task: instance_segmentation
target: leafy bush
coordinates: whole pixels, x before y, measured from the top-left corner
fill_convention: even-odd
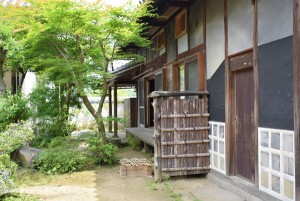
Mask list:
[[[89,137],[87,141],[89,145],[88,149],[88,153],[89,151],[91,157],[94,159],[97,164],[113,164],[117,162],[116,154],[118,150],[118,147],[115,145],[111,143],[105,144],[103,144],[102,140],[99,135],[94,135],[90,137]]]
[[[60,136],[53,138],[49,144],[48,147],[50,148],[54,148],[65,147],[65,148],[69,146],[70,146],[71,140],[71,138],[69,137],[63,137]]]
[[[20,147],[26,142],[28,142],[34,138],[34,133],[32,129],[27,125],[24,124],[26,123],[21,123],[17,124],[10,124],[4,132],[0,133],[0,155],[3,154],[9,154]]]
[[[30,111],[28,107],[28,100],[24,97],[22,93],[18,93],[13,95],[9,93],[5,96],[2,96],[0,100],[0,107],[1,111],[0,116],[0,131],[1,131],[5,130],[6,126],[12,123],[17,123],[22,120],[26,120],[28,119],[30,115]]]
[[[128,142],[128,145],[133,149],[137,151],[138,151],[142,150],[143,146],[143,142],[138,138],[132,135],[133,134],[128,134],[127,133],[126,138]]]
[[[16,168],[16,164],[10,160],[10,158],[8,154],[3,154],[1,155],[0,156],[0,196],[1,196],[11,191],[14,187],[14,183],[12,178],[14,173],[15,173]]]
[[[12,178],[16,168],[16,164],[10,160],[10,158],[9,154],[20,147],[21,146],[26,142],[30,141],[34,136],[33,131],[31,128],[23,123],[19,123],[21,124],[10,124],[4,132],[0,133],[0,196],[9,192],[14,186],[13,180]]]
[[[35,119],[36,124],[35,131],[35,138],[32,143],[33,146],[38,147],[47,147],[52,139],[58,136],[67,136],[76,126],[68,121],[69,114],[68,107],[80,107],[80,103],[78,102],[78,98],[72,94],[70,105],[67,105],[66,98],[66,87],[57,83],[50,81],[43,77],[39,77],[39,81],[35,90],[31,93],[29,98],[32,109],[32,118]]]
[[[75,149],[65,149],[61,147],[57,147],[59,148],[51,148],[45,151],[39,155],[39,156],[35,161],[35,163],[38,169],[43,172],[47,174],[57,174],[68,173],[76,171],[81,169],[84,165],[86,161],[86,158],[83,153]]]

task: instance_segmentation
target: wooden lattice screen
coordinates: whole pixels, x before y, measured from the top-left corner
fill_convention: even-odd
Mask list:
[[[171,176],[187,175],[196,174],[208,173],[210,161],[209,154],[209,125],[208,120],[209,116],[208,111],[208,103],[207,92],[197,93],[201,97],[198,99],[193,99],[165,98],[168,93],[156,93],[151,94],[154,99],[154,150],[155,154],[154,171],[156,180],[161,180],[162,174],[166,173]],[[176,96],[183,95],[183,93],[180,93]],[[174,92],[170,94],[174,95]]]

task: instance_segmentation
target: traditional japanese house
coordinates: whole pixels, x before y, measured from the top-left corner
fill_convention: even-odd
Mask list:
[[[115,71],[114,86],[133,83],[137,89],[137,114],[136,123],[138,128],[129,130],[143,139],[139,132],[154,134],[152,144],[155,148],[157,161],[160,165],[160,171],[172,172],[171,168],[179,170],[186,164],[185,174],[207,173],[207,142],[209,138],[209,168],[212,175],[240,188],[258,198],[265,200],[300,200],[299,120],[300,104],[299,93],[300,81],[300,15],[299,0],[156,0],[155,5],[161,18],[157,19],[146,19],[151,27],[147,34],[153,41],[152,47],[145,49],[136,49],[137,52],[145,57],[145,61],[141,63],[132,63]],[[201,109],[194,108],[195,100],[201,100]],[[174,151],[184,144],[185,154]],[[163,163],[174,164],[172,168],[164,167]],[[195,136],[199,134],[201,138],[185,137],[181,136]],[[198,158],[193,162],[189,161],[189,157]],[[158,100],[169,100],[164,104]],[[163,137],[173,134],[174,138]],[[202,149],[190,148],[196,145]],[[189,153],[190,149],[199,153]],[[205,130],[209,123],[209,132]],[[185,160],[177,164],[176,160]],[[178,96],[185,96],[185,98],[175,98]],[[174,120],[163,120],[171,117]],[[161,127],[166,123],[168,128]],[[186,158],[180,158],[183,154]],[[153,93],[149,96],[154,91],[162,91]]]

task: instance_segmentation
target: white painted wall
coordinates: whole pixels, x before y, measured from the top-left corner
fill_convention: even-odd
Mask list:
[[[258,3],[258,39],[259,45],[261,45],[274,41],[293,35],[293,0],[259,0]]]
[[[224,25],[224,5],[223,1],[215,0],[210,0],[205,3],[207,4],[206,11],[206,33],[207,31],[206,38],[206,44],[207,50],[206,49],[207,70],[207,79],[210,79],[221,64],[225,59],[225,48]]]
[[[249,48],[253,47],[253,6],[250,1],[246,0],[229,0],[228,3],[228,47],[229,55],[240,52]]]

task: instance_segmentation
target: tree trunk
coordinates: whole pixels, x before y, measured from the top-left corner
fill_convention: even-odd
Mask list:
[[[4,51],[0,50],[0,95],[5,95],[6,90],[6,86],[4,80],[4,71],[3,67],[5,55]]]
[[[67,87],[66,91],[67,89],[66,98],[66,120],[68,120],[70,106],[71,100],[71,89],[70,84],[68,81],[66,87]]]

